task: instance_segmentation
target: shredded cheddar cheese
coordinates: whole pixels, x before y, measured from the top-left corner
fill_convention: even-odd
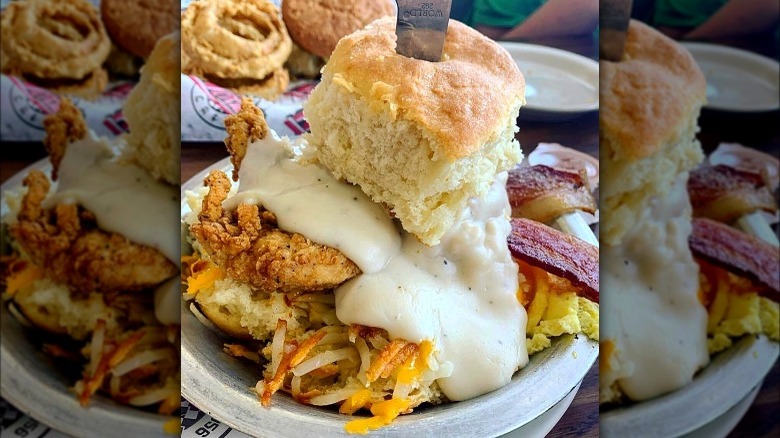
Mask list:
[[[214,265],[210,265],[206,269],[199,272],[194,272],[187,280],[187,293],[195,293],[200,290],[210,287],[218,280],[224,278],[225,274],[221,269]]]
[[[351,421],[345,425],[345,429],[348,433],[359,434],[367,434],[370,430],[379,428],[389,424],[397,417],[408,409],[412,402],[407,399],[392,399],[376,403],[371,406],[371,412],[374,416],[370,418],[364,418]]]
[[[13,262],[10,270],[11,272],[7,279],[6,293],[11,296],[22,289],[29,286],[37,280],[43,278],[43,270],[29,262],[22,260],[18,260]]]
[[[353,414],[363,407],[365,407],[370,400],[372,394],[369,389],[362,389],[357,392],[345,400],[340,407],[339,410],[340,413],[349,415]]]
[[[163,425],[163,429],[164,433],[172,435],[179,435],[181,432],[181,420],[175,417],[166,421]]]
[[[397,378],[397,382],[404,384],[410,383],[419,377],[428,367],[428,358],[433,349],[433,345],[431,341],[427,340],[423,340],[420,344],[417,354],[409,357],[399,371]]]

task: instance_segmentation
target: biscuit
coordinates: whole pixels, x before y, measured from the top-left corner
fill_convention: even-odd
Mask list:
[[[159,40],[141,71],[140,81],[130,94],[124,108],[124,112],[130,131],[126,138],[128,146],[133,152],[134,158],[138,165],[144,168],[156,179],[172,184],[180,184],[180,99],[181,91],[179,83],[180,79],[179,65],[180,59],[180,36],[177,31]]]
[[[359,1],[351,0],[347,1],[339,0],[284,0],[282,4],[282,13],[285,24],[293,40],[307,51],[323,58],[328,58],[341,38],[364,27],[371,22],[383,16],[394,15],[396,10],[394,2],[387,0],[367,0]]]
[[[697,118],[706,99],[706,84],[705,77],[688,51],[677,43],[641,22],[631,21],[627,34],[624,59],[619,62],[600,61],[600,123],[601,197],[602,203],[601,240],[611,245],[619,244],[624,234],[636,223],[644,208],[652,198],[666,194],[680,173],[690,170],[703,159],[701,148],[695,137],[698,130]]]
[[[143,58],[147,58],[160,38],[178,29],[180,21],[180,13],[176,3],[154,0],[102,0],[100,4],[101,16],[107,31],[113,41],[123,50],[133,55]]]
[[[523,158],[516,136],[518,111],[525,102],[525,81],[516,63],[505,49],[473,29],[455,20],[450,20],[445,43],[443,61],[430,63],[396,54],[395,18],[384,16],[363,29],[341,39],[323,71],[321,80],[303,107],[311,129],[309,144],[317,146],[317,159],[336,176],[356,184],[376,202],[388,205],[407,231],[429,246],[437,245],[467,205],[469,198],[485,196],[499,172],[507,171]]]

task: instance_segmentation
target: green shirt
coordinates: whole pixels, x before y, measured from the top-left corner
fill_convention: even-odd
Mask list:
[[[451,12],[451,17],[472,26],[481,25],[500,28],[513,28],[525,20],[535,12],[547,0],[475,0],[471,1],[459,0],[453,0]]]
[[[724,5],[729,1],[727,0],[656,0],[655,9],[653,20],[653,26],[659,27],[695,28],[702,24],[707,20]]]

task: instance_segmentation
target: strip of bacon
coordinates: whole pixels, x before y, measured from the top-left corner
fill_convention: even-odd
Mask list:
[[[751,235],[719,222],[704,218],[693,218],[693,231],[689,239],[689,245],[694,255],[736,274],[745,276],[757,282],[763,287],[760,293],[775,301],[780,301],[780,253],[777,248]]]
[[[578,290],[578,294],[594,302],[599,302],[599,249],[577,238],[562,232],[536,221],[522,218],[513,218],[511,222],[512,226],[512,232],[508,238],[508,246],[513,257],[570,281]]]
[[[759,174],[737,169],[724,165],[702,166],[691,172],[687,185],[695,217],[706,217],[720,222],[731,223],[743,215],[759,210],[773,212],[778,209],[777,204],[765,182],[764,178]]]
[[[564,214],[578,210],[593,213],[597,210],[596,204],[589,190],[586,176],[575,173],[559,170],[543,165],[517,167],[509,172],[506,188],[512,210],[512,217],[522,217],[546,223]]]

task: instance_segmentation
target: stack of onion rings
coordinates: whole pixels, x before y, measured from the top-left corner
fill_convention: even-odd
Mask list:
[[[268,0],[203,0],[190,4],[182,16],[182,69],[184,73],[196,75],[222,86],[243,93],[256,95],[272,99],[284,90],[289,82],[289,74],[282,66],[291,53],[292,43],[280,15],[279,9]]]
[[[111,43],[95,7],[85,0],[28,0],[21,2],[11,2],[2,14],[0,22],[1,35],[0,44],[2,55],[1,69],[3,73],[19,76],[55,91],[90,97],[98,95],[105,87],[108,81],[107,72],[101,67],[110,52]]]

